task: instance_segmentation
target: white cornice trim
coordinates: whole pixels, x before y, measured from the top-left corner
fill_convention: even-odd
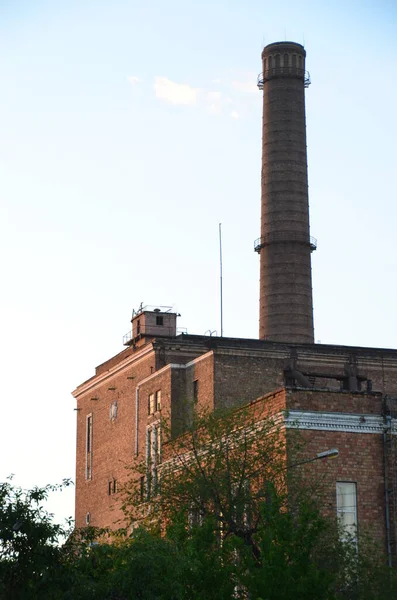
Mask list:
[[[301,429],[337,431],[360,433],[378,434],[384,432],[386,428],[386,424],[384,419],[381,415],[365,414],[357,414],[333,412],[317,412],[290,410],[285,414],[285,424],[287,428],[294,429]],[[392,419],[392,433],[397,436],[397,419]]]
[[[210,356],[212,356],[214,355],[214,351],[212,350],[210,350],[205,353],[201,355],[187,363],[186,364],[186,368],[188,368],[196,364],[201,361],[206,359]]]
[[[184,364],[170,363],[141,380],[137,384],[137,388],[144,384],[162,374],[168,369],[169,370],[177,369],[178,370],[185,370],[211,355],[213,355],[213,351],[210,351],[205,354],[194,359],[188,363]]]
[[[160,375],[164,374],[167,370],[176,369],[184,369],[187,367],[183,364],[179,364],[169,363],[160,369],[154,372],[145,378],[141,380],[137,383],[137,388],[138,388],[142,385],[146,384],[150,380],[154,379]]]
[[[132,354],[109,370],[99,375],[92,378],[85,383],[82,384],[71,393],[76,398],[77,398],[101,384],[106,380],[112,377],[127,368],[130,367],[134,364],[138,364],[147,358],[147,354],[154,351],[153,347],[150,343],[150,347],[142,350],[137,357],[137,354]]]

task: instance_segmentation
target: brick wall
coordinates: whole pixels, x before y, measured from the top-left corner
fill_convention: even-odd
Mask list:
[[[146,427],[160,415],[147,415],[147,396],[158,389],[162,391],[162,418],[169,422],[174,436],[178,435],[190,421],[193,404],[193,382],[198,381],[197,407],[209,410],[252,403],[253,410],[269,410],[277,413],[287,405],[291,410],[380,415],[382,411],[382,394],[339,392],[337,381],[318,380],[336,387],[326,390],[280,390],[284,385],[284,370],[291,361],[291,351],[295,354],[296,369],[332,373],[336,376],[343,374],[345,365],[353,353],[360,374],[373,380],[373,389],[397,395],[397,351],[361,349],[325,346],[296,346],[251,340],[232,340],[199,336],[183,336],[170,340],[156,340],[136,349],[130,347],[98,367],[95,376],[77,388],[74,393],[77,400],[76,520],[77,526],[84,526],[86,513],[90,511],[92,524],[100,526],[113,525],[121,516],[117,495],[108,495],[108,484],[115,479],[121,486],[128,476],[127,466],[135,460],[136,432],[136,390],[139,386],[138,444],[139,460],[145,457]],[[376,520],[377,536],[381,539],[383,502],[381,458],[378,434],[306,431],[309,452],[343,444],[343,459],[338,459],[332,469],[340,469],[335,476],[348,477],[341,467],[351,466],[350,477],[357,477],[359,500],[366,495],[367,499],[358,512],[366,523]],[[92,480],[85,479],[86,443],[86,418],[92,413],[93,423]],[[109,412],[112,402],[117,402],[117,417],[111,420]],[[328,497],[335,499],[334,478]],[[360,448],[360,460],[353,448]],[[314,469],[324,468],[315,462]],[[366,481],[365,472],[371,473]]]
[[[88,389],[77,396],[78,411],[77,422],[76,475],[76,526],[85,526],[87,512],[91,513],[91,524],[97,526],[113,526],[122,516],[116,496],[108,494],[108,482],[116,479],[119,488],[129,475],[126,469],[134,457],[135,405],[137,383],[150,374],[155,364],[155,355],[152,351],[142,359],[100,382],[95,384],[95,378],[87,385]],[[87,480],[85,476],[86,452],[86,420],[88,414],[92,414],[93,423],[92,440],[92,479]],[[110,420],[110,407],[113,402],[117,402],[117,418]]]
[[[304,450],[304,455],[309,458],[317,453],[328,449],[335,448],[339,449],[339,456],[335,459],[328,459],[307,464],[304,468],[304,475],[308,481],[317,477],[319,482],[318,492],[320,496],[325,514],[336,515],[336,481],[355,482],[357,487],[357,505],[358,535],[367,533],[381,544],[382,549],[386,547],[385,530],[385,508],[383,466],[383,449],[382,436],[378,434],[368,434],[337,431],[319,431],[308,430],[300,432],[306,443]]]
[[[216,352],[214,369],[215,381],[214,397],[216,408],[226,408],[243,405],[255,399],[284,385],[284,378],[283,371],[285,359],[267,358],[262,356],[222,354]]]

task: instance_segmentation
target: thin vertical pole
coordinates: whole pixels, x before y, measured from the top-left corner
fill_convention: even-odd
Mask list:
[[[221,228],[223,224],[219,223],[219,235],[220,257],[220,307],[221,329],[221,337],[223,337],[223,287],[222,266],[222,232]]]

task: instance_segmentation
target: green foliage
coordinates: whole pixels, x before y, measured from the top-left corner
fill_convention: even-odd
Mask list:
[[[139,477],[133,478],[124,491],[124,509],[129,522],[127,528],[114,531],[90,527],[75,531],[65,538],[66,530],[55,523],[42,506],[50,492],[63,486],[50,486],[25,492],[12,486],[10,481],[0,485],[0,600],[229,600],[239,598],[246,600],[313,600],[387,600],[397,597],[396,575],[386,568],[384,555],[360,533],[358,554],[355,540],[342,541],[336,521],[323,517],[316,500],[319,486],[315,486],[285,459],[286,439],[282,426],[254,407],[227,414],[196,417],[190,429],[162,452],[164,460],[158,474],[161,478],[161,492],[142,502]],[[301,447],[299,439],[294,439],[291,448]]]
[[[65,479],[61,485],[49,486],[42,488],[35,487],[31,490],[25,491],[18,487],[13,486],[11,478],[0,484],[0,598],[7,598],[18,600],[41,598],[61,598],[65,574],[62,564],[62,549],[58,543],[68,534],[67,528],[53,523],[52,515],[45,510],[43,505],[50,492],[58,491],[71,483]]]
[[[383,554],[360,535],[360,554],[354,540],[342,542],[336,519],[325,518],[320,511],[319,482],[294,468],[293,453],[303,450],[300,437],[288,438],[288,464],[286,460],[286,433],[282,425],[273,418],[260,413],[260,407],[253,406],[226,413],[195,416],[191,426],[184,435],[168,445],[164,453],[166,460],[159,470],[162,491],[142,504],[134,478],[124,492],[125,513],[132,522],[141,523],[149,530],[163,529],[165,539],[172,541],[181,551],[181,565],[188,556],[188,565],[183,566],[188,598],[231,598],[235,597],[271,600],[320,598],[327,600],[369,598],[393,598],[395,594],[395,576],[387,571]]]

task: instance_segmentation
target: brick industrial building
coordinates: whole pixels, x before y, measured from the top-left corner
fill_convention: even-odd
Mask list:
[[[77,410],[76,525],[111,526],[122,517],[117,492],[128,477],[127,467],[137,458],[151,457],[154,462],[161,461],[161,419],[167,418],[173,438],[182,433],[191,416],[192,407],[212,409],[239,406],[255,402],[264,403],[283,415],[286,429],[299,427],[307,442],[306,451],[309,456],[330,448],[338,448],[340,457],[324,470],[327,493],[327,510],[336,511],[346,523],[371,530],[387,551],[390,565],[396,553],[397,499],[397,350],[314,344],[310,255],[317,246],[309,231],[305,111],[304,92],[311,80],[305,69],[305,49],[291,41],[267,45],[262,54],[263,70],[257,82],[263,93],[262,207],[261,237],[255,242],[255,249],[260,255],[260,335],[258,340],[177,334],[177,315],[165,307],[143,307],[133,315],[132,330],[124,341],[126,349],[96,368],[95,375],[74,391]]]

